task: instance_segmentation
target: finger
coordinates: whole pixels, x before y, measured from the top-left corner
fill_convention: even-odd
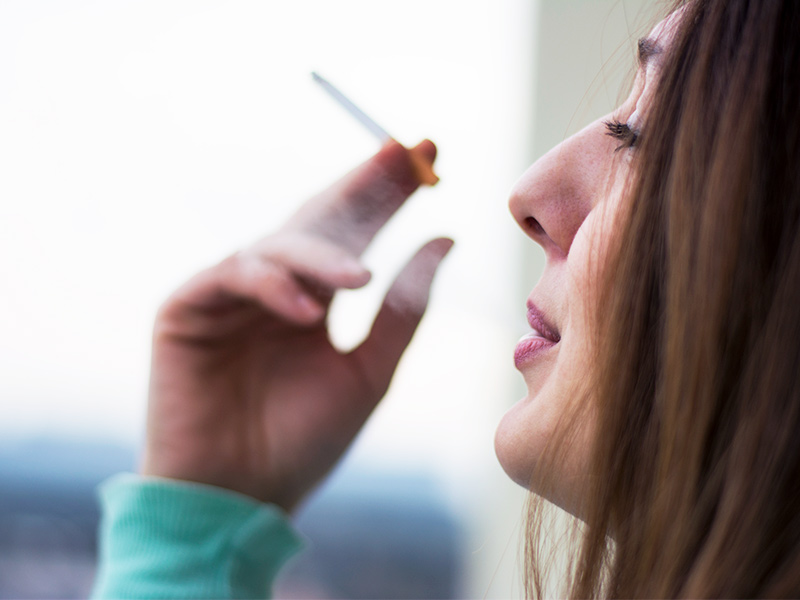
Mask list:
[[[295,275],[280,265],[273,262],[248,257],[239,261],[238,266],[231,270],[230,277],[226,282],[230,289],[259,304],[267,311],[298,325],[310,325],[319,321],[326,314],[326,307],[321,304],[298,279]]]
[[[287,229],[294,229],[320,235],[358,256],[362,253],[377,232],[420,185],[419,170],[414,163],[422,157],[432,163],[436,155],[435,145],[427,139],[410,151],[392,139],[378,153],[303,206],[287,224]],[[414,160],[412,152],[418,157]]]
[[[411,340],[427,306],[430,288],[438,266],[453,245],[453,241],[446,238],[438,238],[424,245],[404,268],[395,280],[387,294],[366,340],[352,352],[352,356],[362,367],[364,372],[370,379],[375,389],[382,395],[387,388],[400,358]]]
[[[266,261],[251,253],[237,253],[217,265],[198,274],[178,290],[163,308],[165,317],[174,323],[181,325],[181,329],[193,329],[205,327],[207,321],[217,319],[231,311],[254,305],[282,319],[298,325],[313,325],[321,320],[326,310],[293,275],[282,266],[272,261]]]
[[[252,247],[248,252],[258,255],[262,260],[275,262],[313,289],[331,293],[340,288],[357,289],[367,284],[371,277],[370,273],[357,258],[345,249],[317,236],[289,234],[270,237]]]

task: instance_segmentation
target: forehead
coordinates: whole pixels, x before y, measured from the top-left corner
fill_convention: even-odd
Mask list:
[[[646,37],[641,39],[639,43],[639,52],[640,58],[646,62],[650,58],[662,54],[670,48],[677,29],[687,9],[687,5],[683,5],[657,24]]]

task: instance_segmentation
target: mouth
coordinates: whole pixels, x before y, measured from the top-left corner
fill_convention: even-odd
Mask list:
[[[514,358],[517,369],[522,368],[553,347],[560,342],[561,337],[557,329],[550,324],[543,313],[533,302],[529,301],[527,305],[528,310],[527,317],[531,331],[521,338],[516,346]]]

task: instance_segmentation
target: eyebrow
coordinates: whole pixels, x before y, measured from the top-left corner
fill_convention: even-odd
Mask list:
[[[662,53],[663,49],[656,41],[650,38],[642,38],[638,40],[638,61],[641,68],[646,67],[651,58],[656,55]]]

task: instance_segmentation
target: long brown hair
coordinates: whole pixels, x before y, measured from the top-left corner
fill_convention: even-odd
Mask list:
[[[605,273],[597,316],[596,369],[590,383],[595,435],[580,523],[574,530],[579,544],[568,572],[568,594],[573,597],[800,597],[800,2],[796,0],[694,0],[688,2],[662,71],[658,95],[641,136],[616,247]],[[542,595],[542,564],[535,562],[544,532],[541,503],[534,500],[528,542],[528,593]]]

